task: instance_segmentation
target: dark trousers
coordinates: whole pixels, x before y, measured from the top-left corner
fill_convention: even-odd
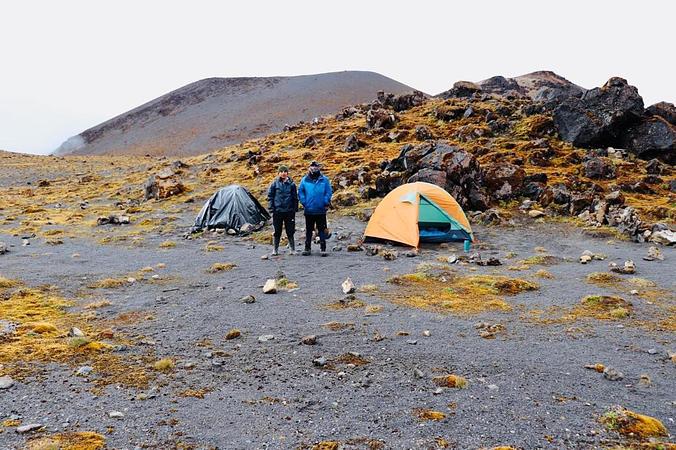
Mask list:
[[[282,232],[282,227],[285,228],[290,247],[294,250],[295,244],[294,240],[295,226],[295,212],[291,211],[289,212],[279,212],[273,213],[274,243],[275,250],[278,247]]]
[[[321,251],[326,251],[326,239],[327,219],[326,214],[306,214],[305,217],[306,233],[305,246],[305,250],[310,250],[311,246],[313,232],[316,226],[320,239],[320,247]]]

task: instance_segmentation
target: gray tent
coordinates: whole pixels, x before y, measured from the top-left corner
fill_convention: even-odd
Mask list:
[[[246,232],[262,228],[270,217],[268,212],[248,190],[241,186],[233,184],[225,187],[216,192],[204,205],[197,217],[191,231],[196,232],[205,229],[225,228],[234,230],[238,233],[242,232],[242,227],[246,224],[250,224]]]

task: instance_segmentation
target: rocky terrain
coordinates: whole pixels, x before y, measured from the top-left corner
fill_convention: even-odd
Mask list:
[[[72,137],[58,148],[55,154],[110,155],[195,155],[281,130],[285,124],[311,120],[316,117],[335,112],[344,106],[369,100],[379,90],[401,93],[412,89],[382,75],[370,72],[346,71],[333,73],[291,77],[245,78],[211,78],[198,81],[171,92]]]
[[[279,132],[204,154],[180,159],[148,156],[32,156],[0,152],[0,448],[433,448],[510,449],[554,448],[673,449],[676,299],[674,295],[674,232],[676,176],[673,169],[673,105],[664,103],[645,108],[635,87],[615,77],[603,87],[585,90],[548,71],[512,79],[497,77],[479,83],[459,82],[436,99],[417,92],[398,94],[378,93],[372,101],[351,106],[308,123],[292,123]],[[236,181],[261,198],[279,163],[287,164],[297,182],[311,159],[320,160],[335,189],[330,258],[270,255],[270,227],[251,234],[233,235],[223,231],[187,234],[201,205],[217,188]],[[469,254],[454,244],[411,249],[361,243],[365,222],[383,195],[405,181],[431,181],[450,191],[466,209],[478,240]]]

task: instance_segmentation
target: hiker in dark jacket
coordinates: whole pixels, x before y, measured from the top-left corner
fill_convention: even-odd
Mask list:
[[[301,204],[304,206],[304,212],[306,227],[306,231],[305,248],[302,255],[310,255],[313,230],[317,228],[320,241],[321,256],[327,256],[326,247],[327,232],[328,234],[326,213],[332,197],[332,189],[328,178],[321,173],[319,163],[313,161],[310,165],[308,174],[303,177],[300,184],[298,193]]]
[[[279,244],[283,227],[285,228],[291,252],[295,253],[295,242],[294,238],[295,228],[295,215],[298,210],[298,192],[295,184],[288,175],[288,167],[284,165],[280,165],[278,171],[278,176],[271,184],[268,190],[268,210],[272,214],[274,231],[273,243],[274,249],[272,255],[279,255]]]

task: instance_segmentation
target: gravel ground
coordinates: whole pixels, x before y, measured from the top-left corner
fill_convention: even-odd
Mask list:
[[[380,440],[386,448],[437,448],[437,438],[444,438],[451,448],[473,449],[507,444],[519,448],[596,448],[622,440],[604,430],[597,417],[616,404],[660,419],[673,434],[676,430],[675,366],[667,354],[676,350],[673,333],[623,325],[621,321],[582,320],[574,323],[547,325],[526,320],[528,310],[574,306],[585,295],[614,291],[585,283],[587,273],[607,271],[607,262],[636,261],[638,275],[673,293],[676,253],[664,247],[665,261],[643,262],[648,246],[591,237],[563,224],[508,228],[477,228],[484,259],[496,255],[505,266],[456,265],[459,273],[507,275],[526,279],[542,266],[516,272],[505,269],[513,261],[535,255],[536,246],[566,260],[546,268],[555,278],[538,280],[542,289],[506,298],[513,307],[511,312],[487,312],[472,316],[443,314],[390,303],[378,293],[356,295],[368,305],[382,305],[381,312],[368,314],[364,308],[326,309],[326,304],[342,298],[341,283],[349,275],[357,286],[375,284],[383,291],[395,288],[385,281],[393,275],[413,272],[420,262],[434,262],[439,255],[462,254],[460,245],[424,248],[418,257],[389,261],[360,252],[334,252],[327,258],[288,255],[262,260],[269,247],[236,238],[219,235],[224,251],[203,252],[207,238],[186,241],[175,235],[176,248],[163,250],[157,247],[167,236],[146,236],[142,246],[100,245],[86,239],[67,239],[63,246],[49,247],[37,240],[24,247],[18,237],[0,235],[11,251],[0,257],[0,274],[32,285],[55,284],[65,296],[73,295],[93,280],[129,274],[143,267],[167,264],[158,274],[169,281],[156,284],[138,283],[101,291],[113,304],[96,312],[104,319],[135,310],[153,316],[121,330],[131,336],[142,334],[156,356],[176,358],[176,370],[155,380],[145,392],[111,385],[102,393],[94,393],[85,377],[75,377],[73,368],[53,365],[44,379],[27,379],[0,393],[0,421],[19,417],[24,424],[38,422],[45,426],[43,433],[84,430],[104,434],[109,448],[175,448],[179,443],[200,448],[296,448],[326,440],[338,440],[348,448],[365,448]],[[262,294],[262,284],[282,270],[300,289],[271,295]],[[358,353],[369,363],[355,366],[314,367],[313,358],[334,358],[349,352]],[[468,378],[467,389],[437,389],[430,378],[443,373],[454,373]],[[365,225],[350,218],[333,219],[334,234],[352,232],[354,242]],[[0,449],[22,448],[27,438],[8,427],[0,436]],[[599,362],[623,372],[624,380],[610,381],[583,366]],[[506,331],[489,340],[480,337],[474,325],[481,321],[504,324]],[[443,421],[422,421],[414,415],[415,408],[428,408],[448,414]],[[585,249],[608,255],[608,259],[581,266],[576,260]],[[633,297],[636,318],[652,318],[654,305]],[[213,262],[236,262],[236,269],[214,275],[204,272]],[[208,390],[203,399],[176,395],[187,388]],[[335,332],[322,325],[330,321],[354,324]],[[231,341],[223,338],[230,328],[240,328],[242,336]],[[300,338],[314,333],[317,345],[301,345]],[[256,303],[244,304],[239,298],[253,293]],[[651,377],[650,387],[638,383],[642,373]],[[212,341],[213,349],[197,346],[204,338]],[[123,411],[122,419],[109,418],[109,411]],[[259,342],[260,335],[274,335],[274,340]],[[138,393],[155,394],[141,401]],[[512,260],[505,259],[511,251],[519,255]],[[386,339],[374,341],[376,332]]]

